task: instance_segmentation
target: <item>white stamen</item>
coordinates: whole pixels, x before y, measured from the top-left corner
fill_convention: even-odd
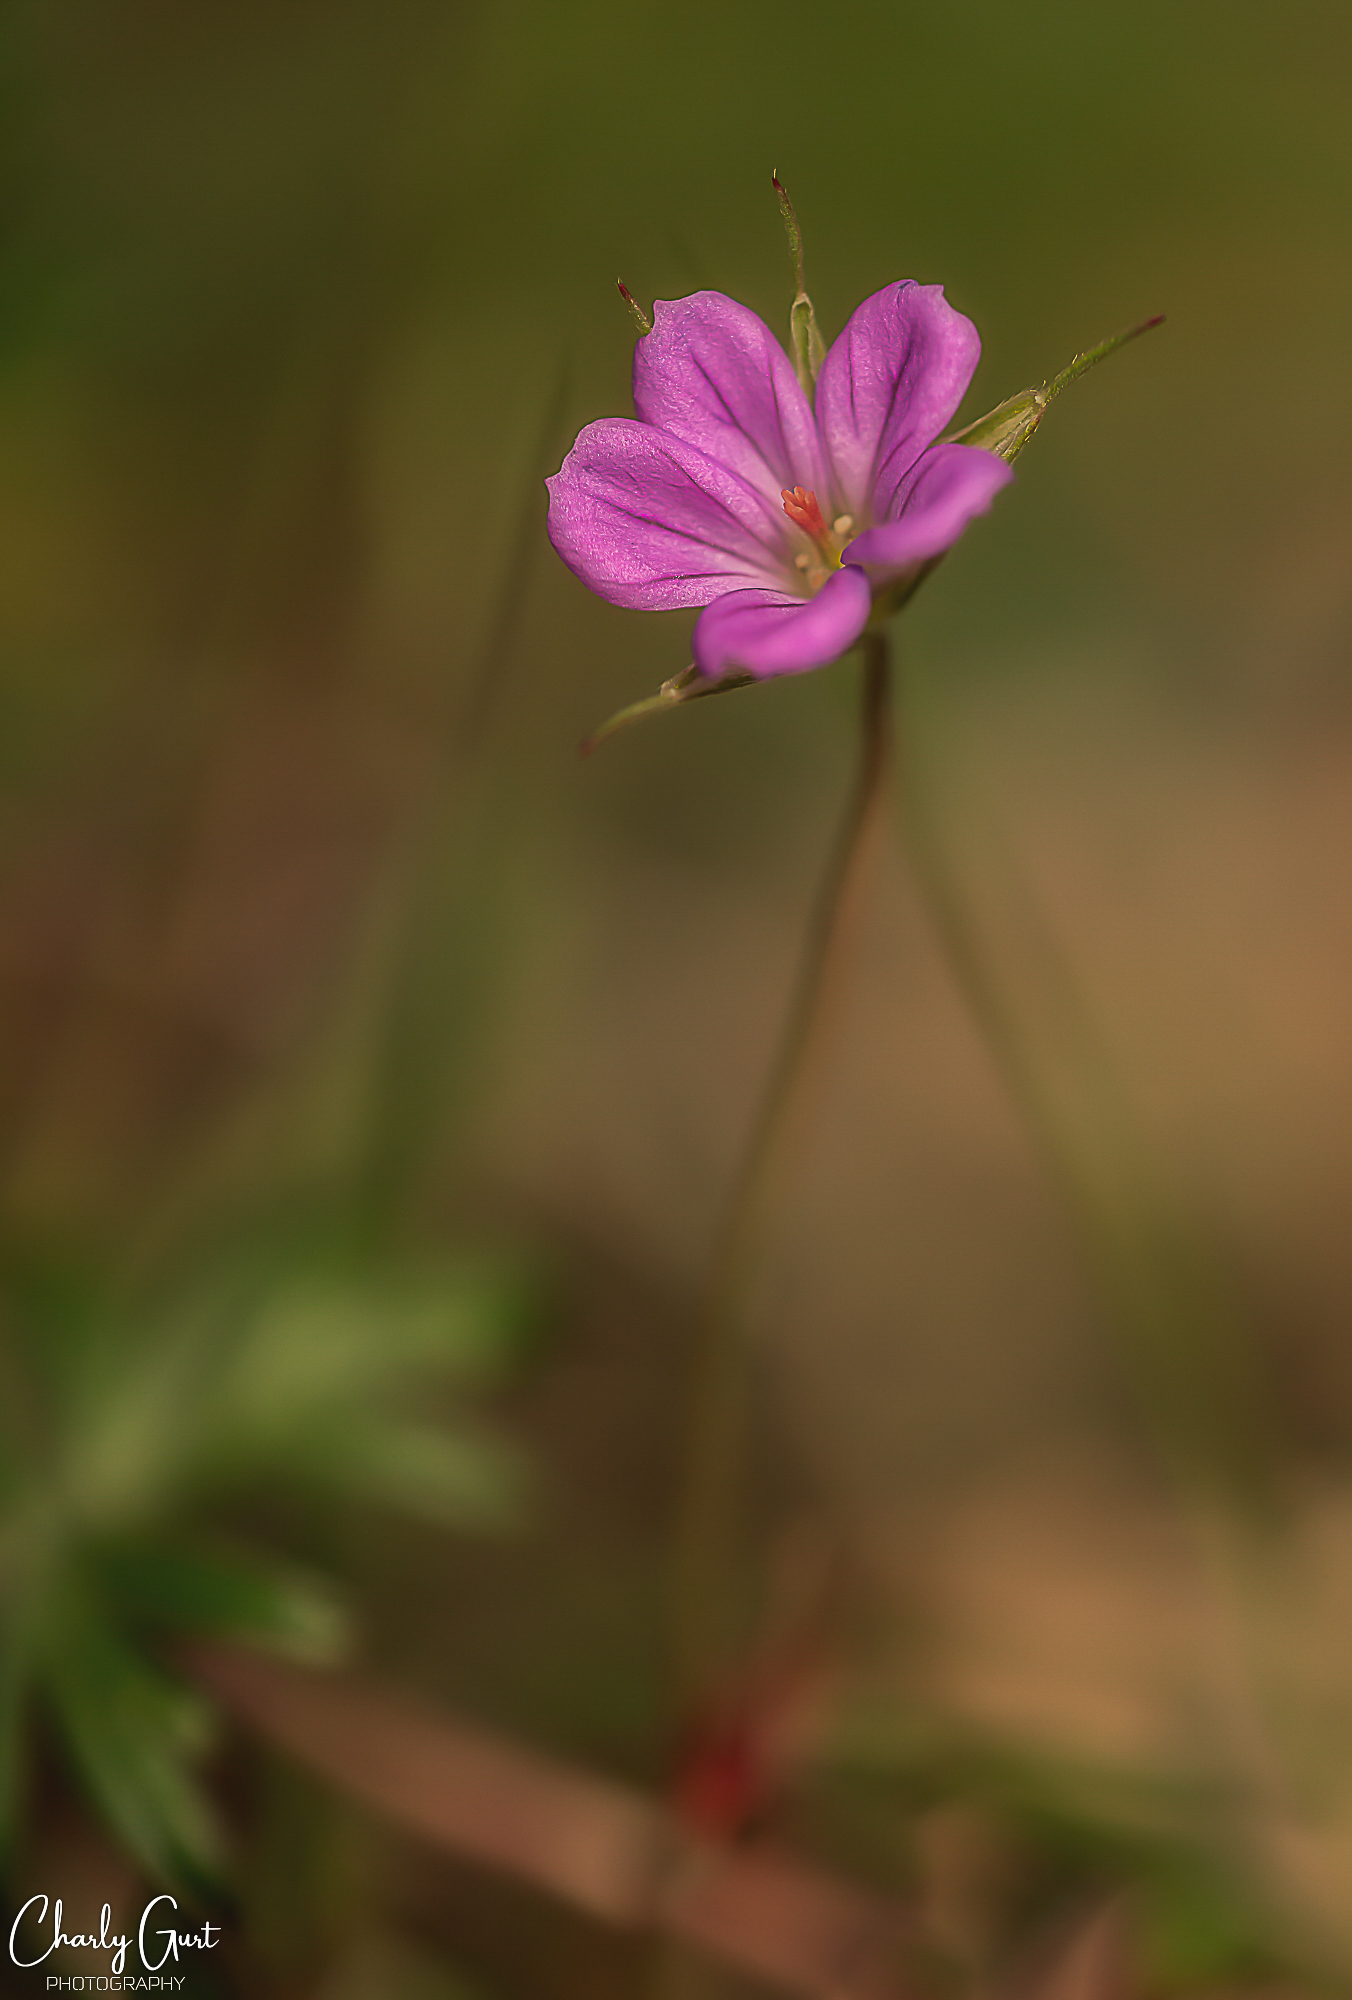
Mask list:
[[[794,557],[794,564],[797,569],[806,571],[809,566],[811,559],[809,555],[805,553],[801,553]]]
[[[833,521],[832,527],[835,534],[843,536],[852,532],[854,525],[853,517],[848,514],[842,514]]]

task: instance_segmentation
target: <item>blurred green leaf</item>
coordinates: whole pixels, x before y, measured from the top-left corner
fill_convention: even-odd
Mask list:
[[[319,1664],[342,1656],[349,1634],[349,1620],[331,1587],[320,1578],[241,1554],[201,1548],[134,1545],[96,1550],[89,1565],[107,1599],[128,1619],[168,1633],[189,1632],[245,1638]]]
[[[1191,1851],[1177,1851],[1160,1856],[1139,1854],[1134,1858],[1141,1882],[1138,1891],[1142,1912],[1143,1951],[1149,1984],[1173,1987],[1231,1980],[1249,1980],[1276,1972],[1270,1938],[1274,1928],[1269,1914],[1237,1872],[1226,1876],[1212,1855]]]
[[[344,1489],[447,1526],[502,1525],[518,1511],[524,1488],[524,1470],[519,1459],[494,1441],[438,1430],[420,1423],[392,1421],[385,1425],[368,1423],[345,1438],[332,1437],[331,1476]]]
[[[1017,1851],[1033,1904],[1130,1885],[1153,1987],[1248,1978],[1281,1970],[1272,1945],[1280,1926],[1234,1830],[1245,1821],[1245,1802],[1236,1786],[1137,1764],[1113,1766],[1012,1745],[931,1711],[854,1712],[846,1717],[836,1748],[839,1769],[859,1778],[892,1782],[912,1815],[954,1802],[978,1806],[1005,1830]]]
[[[219,1877],[223,1853],[221,1836],[192,1769],[209,1740],[210,1714],[204,1703],[157,1670],[126,1640],[82,1580],[66,1578],[45,1620],[43,1674],[46,1692],[75,1766],[121,1841],[155,1880],[209,1882]]]
[[[75,1769],[114,1831],[152,1876],[173,1881],[205,1880],[220,1864],[220,1841],[195,1769],[208,1711],[159,1665],[153,1649],[175,1636],[226,1634],[320,1661],[335,1658],[347,1633],[336,1591],[290,1564],[223,1542],[210,1529],[211,1509],[268,1485],[394,1507],[443,1525],[502,1526],[519,1503],[524,1481],[520,1461],[461,1412],[458,1401],[500,1375],[523,1320],[524,1287],[516,1269],[356,1254],[322,1231],[229,1242],[155,1297],[123,1298],[34,1264],[16,1273],[6,1299],[14,1338],[0,1344],[15,1381],[12,1408],[34,1413],[17,1427],[7,1502],[0,1509],[0,1812],[13,1826],[18,1810],[19,1721],[31,1693],[56,1720]]]
[[[499,1345],[504,1303],[480,1278],[449,1276],[441,1281],[395,1280],[388,1283],[290,1280],[264,1301],[220,1371],[213,1419],[222,1431],[234,1426],[262,1441],[318,1407],[346,1400],[429,1372],[479,1376]]]

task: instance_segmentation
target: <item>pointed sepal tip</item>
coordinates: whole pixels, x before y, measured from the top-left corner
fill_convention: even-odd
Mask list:
[[[704,677],[692,662],[661,685],[657,693],[627,705],[608,718],[598,729],[579,744],[579,755],[588,757],[613,736],[649,717],[680,705],[754,684],[757,677],[748,673],[734,672],[714,681]]]
[[[777,172],[772,170],[772,181],[787,236],[794,269],[795,295],[790,311],[791,354],[799,381],[810,402],[813,398],[816,377],[825,358],[826,349],[816,321],[812,302],[806,290],[802,232],[793,204]]]
[[[616,282],[619,293],[639,329],[640,338],[652,331],[652,319],[641,307],[622,279],[617,278]]]

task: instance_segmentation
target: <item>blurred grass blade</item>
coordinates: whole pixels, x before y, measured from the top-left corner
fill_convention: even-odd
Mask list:
[[[529,453],[514,526],[497,586],[490,623],[458,722],[456,747],[466,754],[476,749],[485,734],[504,689],[528,603],[528,583],[540,550],[540,483],[546,473],[556,468],[560,457],[571,386],[571,365],[566,357],[559,362]]]
[[[274,1463],[284,1470],[293,1446],[334,1425],[354,1431],[365,1416],[432,1378],[479,1382],[497,1371],[523,1320],[525,1288],[512,1270],[466,1264],[463,1268],[399,1272],[369,1280],[319,1273],[290,1277],[259,1301],[220,1373],[212,1405],[203,1415],[197,1473],[215,1478]]]
[[[201,1701],[148,1665],[113,1625],[95,1598],[72,1580],[62,1592],[46,1633],[45,1685],[74,1766],[121,1841],[156,1881],[210,1884],[220,1877],[223,1846],[211,1810],[192,1770],[193,1760],[206,1746],[208,1713]]]
[[[27,1682],[27,1658],[25,1636],[10,1609],[0,1630],[0,1870],[7,1868],[15,1848],[23,1787],[24,1730]]]
[[[169,1546],[135,1545],[99,1552],[92,1562],[99,1584],[126,1617],[169,1632],[188,1632],[245,1638],[314,1664],[331,1663],[343,1654],[350,1633],[347,1617],[334,1591],[318,1577],[234,1552]]]

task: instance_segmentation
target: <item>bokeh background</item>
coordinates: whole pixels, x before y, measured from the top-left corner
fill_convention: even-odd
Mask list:
[[[855,664],[691,707],[578,760],[578,739],[686,663],[687,619],[620,613],[587,596],[549,550],[542,482],[585,420],[627,412],[632,329],[617,299],[725,289],[785,328],[791,285],[769,172],[794,194],[827,337],[864,295],[900,274],[941,281],[984,340],[969,417],[1148,312],[1169,320],[1058,401],[1002,496],[902,620],[904,771],[1013,1037],[994,1052],[938,939],[898,814],[757,1300],[752,1578],[829,1568],[829,1697],[777,1810],[783,1837],[910,1900],[941,1985],[1004,1979],[1069,1910],[1124,1892],[1138,1977],[1158,1988],[1341,1980],[1352,1974],[1352,1357],[1352,514],[1350,13],[1332,0],[857,1],[853,8],[318,0],[8,4],[0,17],[0,1232],[4,1247],[5,1756],[13,1883],[128,1898],[212,1845],[168,1742],[181,1723],[153,1635],[200,1618],[325,1647],[342,1613],[371,1672],[594,1766],[653,1785],[662,1771],[659,1606],[680,1381],[696,1291],[773,1042],[853,754]],[[203,1767],[228,1829],[229,1992],[528,1997],[638,1991],[640,1967],[540,1901],[419,1856],[226,1728]]]

